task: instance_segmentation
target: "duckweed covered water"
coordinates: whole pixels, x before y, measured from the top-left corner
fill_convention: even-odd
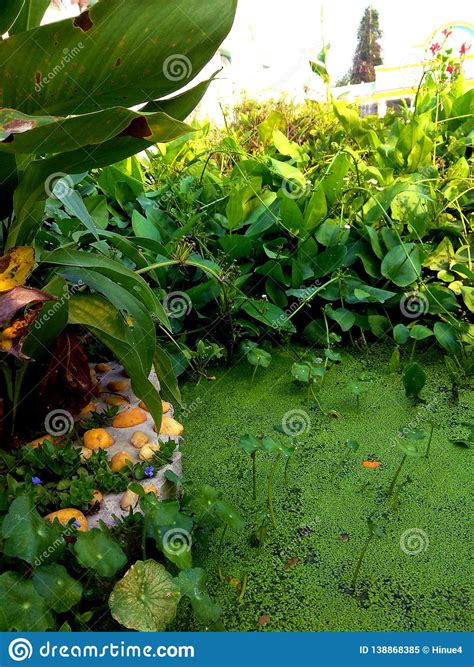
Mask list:
[[[228,532],[220,550],[218,533],[196,553],[195,565],[204,567],[209,574],[210,593],[223,608],[222,623],[228,631],[468,631],[468,593],[470,546],[469,520],[470,450],[454,446],[449,439],[468,435],[461,423],[473,420],[473,393],[466,388],[460,391],[458,404],[454,402],[441,356],[422,360],[429,380],[421,395],[425,402],[415,406],[405,396],[400,375],[389,375],[386,368],[390,350],[372,347],[365,355],[351,351],[343,355],[343,363],[329,372],[322,395],[326,405],[342,414],[340,418],[322,417],[308,406],[305,389],[296,387],[289,372],[298,352],[291,348],[274,353],[270,369],[258,370],[254,384],[250,386],[251,369],[245,362],[234,368],[211,369],[217,380],[185,385],[182,398],[188,407],[185,417],[185,441],[182,447],[185,478],[223,490],[226,498],[238,507],[246,519],[246,529],[240,534]],[[266,480],[272,459],[263,455],[258,459],[259,491],[256,507],[252,501],[250,459],[237,447],[240,436],[246,433],[286,438],[273,429],[290,410],[304,410],[312,422],[306,434],[297,439],[298,446],[289,468],[285,487],[282,464],[275,482],[275,506],[278,528],[269,527],[263,547],[252,546],[251,532],[266,510]],[[384,494],[403,455],[398,447],[399,429],[408,426],[428,431],[431,418],[437,422],[429,458],[408,459],[398,480],[403,483],[395,503]],[[372,540],[362,566],[356,596],[349,590],[355,565],[368,534],[367,519],[372,516],[387,533]],[[344,454],[346,440],[358,440],[358,452],[349,454],[333,483],[330,478]],[[361,411],[346,384],[355,379],[366,387],[367,394],[361,397]],[[188,629],[194,627],[184,605],[176,629]],[[361,462],[369,457],[381,461],[379,469],[365,469]],[[247,576],[247,587],[241,603],[235,588]],[[219,559],[226,582],[218,580]]]

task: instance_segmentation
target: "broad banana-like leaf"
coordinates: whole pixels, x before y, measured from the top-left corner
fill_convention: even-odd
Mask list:
[[[86,252],[69,249],[59,249],[48,252],[43,252],[40,260],[42,264],[92,270],[102,274],[127,290],[141,301],[149,313],[170,330],[169,320],[159,300],[143,278],[116,261],[104,256]]]
[[[10,29],[8,34],[12,35],[32,29],[40,25],[42,19],[50,3],[50,0],[22,0],[19,2],[17,0],[17,4],[21,5],[20,10],[14,23]]]
[[[140,333],[137,329],[133,330],[127,326],[124,319],[116,307],[95,293],[94,295],[78,295],[71,298],[69,305],[69,324],[80,324],[88,328],[94,336],[110,349],[114,356],[123,365],[131,379],[132,390],[147,406],[159,431],[162,418],[162,405],[160,395],[148,378],[151,368],[144,364],[144,360],[139,354]]]
[[[193,131],[191,127],[161,112],[153,113],[142,113],[133,111],[123,107],[114,107],[103,111],[65,118],[27,115],[11,109],[0,109],[0,151],[10,153],[22,153],[51,154],[72,151],[83,146],[93,147],[115,137],[133,137],[146,139],[149,143],[168,142],[186,133]]]
[[[170,95],[190,82],[209,61],[231,28],[238,0],[214,0],[210,3],[198,0],[103,0],[79,16],[15,35],[0,43],[0,78],[2,85],[0,96],[0,107],[12,108],[27,114],[44,114],[73,115],[92,112],[119,105],[129,107]]]
[[[0,9],[0,36],[9,31],[9,30],[14,23],[20,13],[25,2],[25,0],[2,0],[2,5]]]

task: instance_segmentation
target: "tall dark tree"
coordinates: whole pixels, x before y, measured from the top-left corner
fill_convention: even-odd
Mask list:
[[[375,66],[382,64],[381,47],[378,41],[383,34],[379,26],[379,12],[370,6],[365,9],[358,31],[358,42],[350,75],[350,84],[356,84],[367,82],[371,82],[375,80]]]

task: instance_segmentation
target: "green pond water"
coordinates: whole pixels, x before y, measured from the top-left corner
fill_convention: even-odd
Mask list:
[[[217,487],[244,515],[247,525],[242,533],[227,532],[221,549],[218,534],[198,550],[194,565],[207,569],[211,596],[223,607],[222,624],[228,631],[460,631],[469,629],[468,612],[469,565],[472,543],[469,524],[470,450],[454,446],[449,439],[468,435],[461,422],[473,421],[474,392],[461,388],[457,404],[453,399],[441,355],[433,352],[422,359],[428,379],[422,394],[424,402],[415,406],[406,398],[400,375],[388,375],[387,367],[390,349],[372,346],[367,352],[347,351],[340,365],[330,370],[321,396],[328,407],[340,412],[341,418],[323,417],[307,405],[306,390],[293,384],[289,369],[302,350],[287,348],[274,353],[271,367],[259,370],[251,387],[251,367],[245,362],[234,368],[211,369],[216,381],[203,380],[197,385],[185,384],[182,396],[188,410],[176,413],[185,423],[185,440],[182,446],[185,478]],[[277,528],[269,527],[264,545],[258,548],[251,545],[251,531],[261,512],[266,510],[266,480],[273,459],[263,454],[258,461],[259,490],[257,504],[252,503],[250,458],[237,448],[241,434],[266,435],[286,439],[273,429],[290,410],[304,410],[312,421],[306,433],[297,439],[298,446],[289,466],[286,486],[282,464],[276,476],[274,493]],[[400,427],[428,429],[433,418],[436,422],[429,458],[407,459],[398,481],[403,483],[395,503],[384,494],[403,455],[397,445]],[[371,541],[361,568],[357,595],[349,590],[355,566],[368,534],[367,517],[372,516],[385,528],[385,535]],[[355,379],[368,388],[359,412],[346,383]],[[360,444],[358,452],[349,455],[334,481],[330,481],[350,438]],[[241,581],[247,575],[247,586],[242,601],[230,582],[218,577],[219,556],[224,577]],[[184,604],[175,629],[195,629]],[[379,469],[365,469],[361,462],[369,457],[381,461]]]

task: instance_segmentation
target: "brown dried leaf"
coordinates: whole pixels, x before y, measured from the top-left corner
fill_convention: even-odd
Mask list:
[[[20,286],[18,286],[0,294],[0,326],[3,326],[12,320],[18,310],[29,304],[46,302],[47,301],[56,300],[56,297],[48,294],[38,289]]]

